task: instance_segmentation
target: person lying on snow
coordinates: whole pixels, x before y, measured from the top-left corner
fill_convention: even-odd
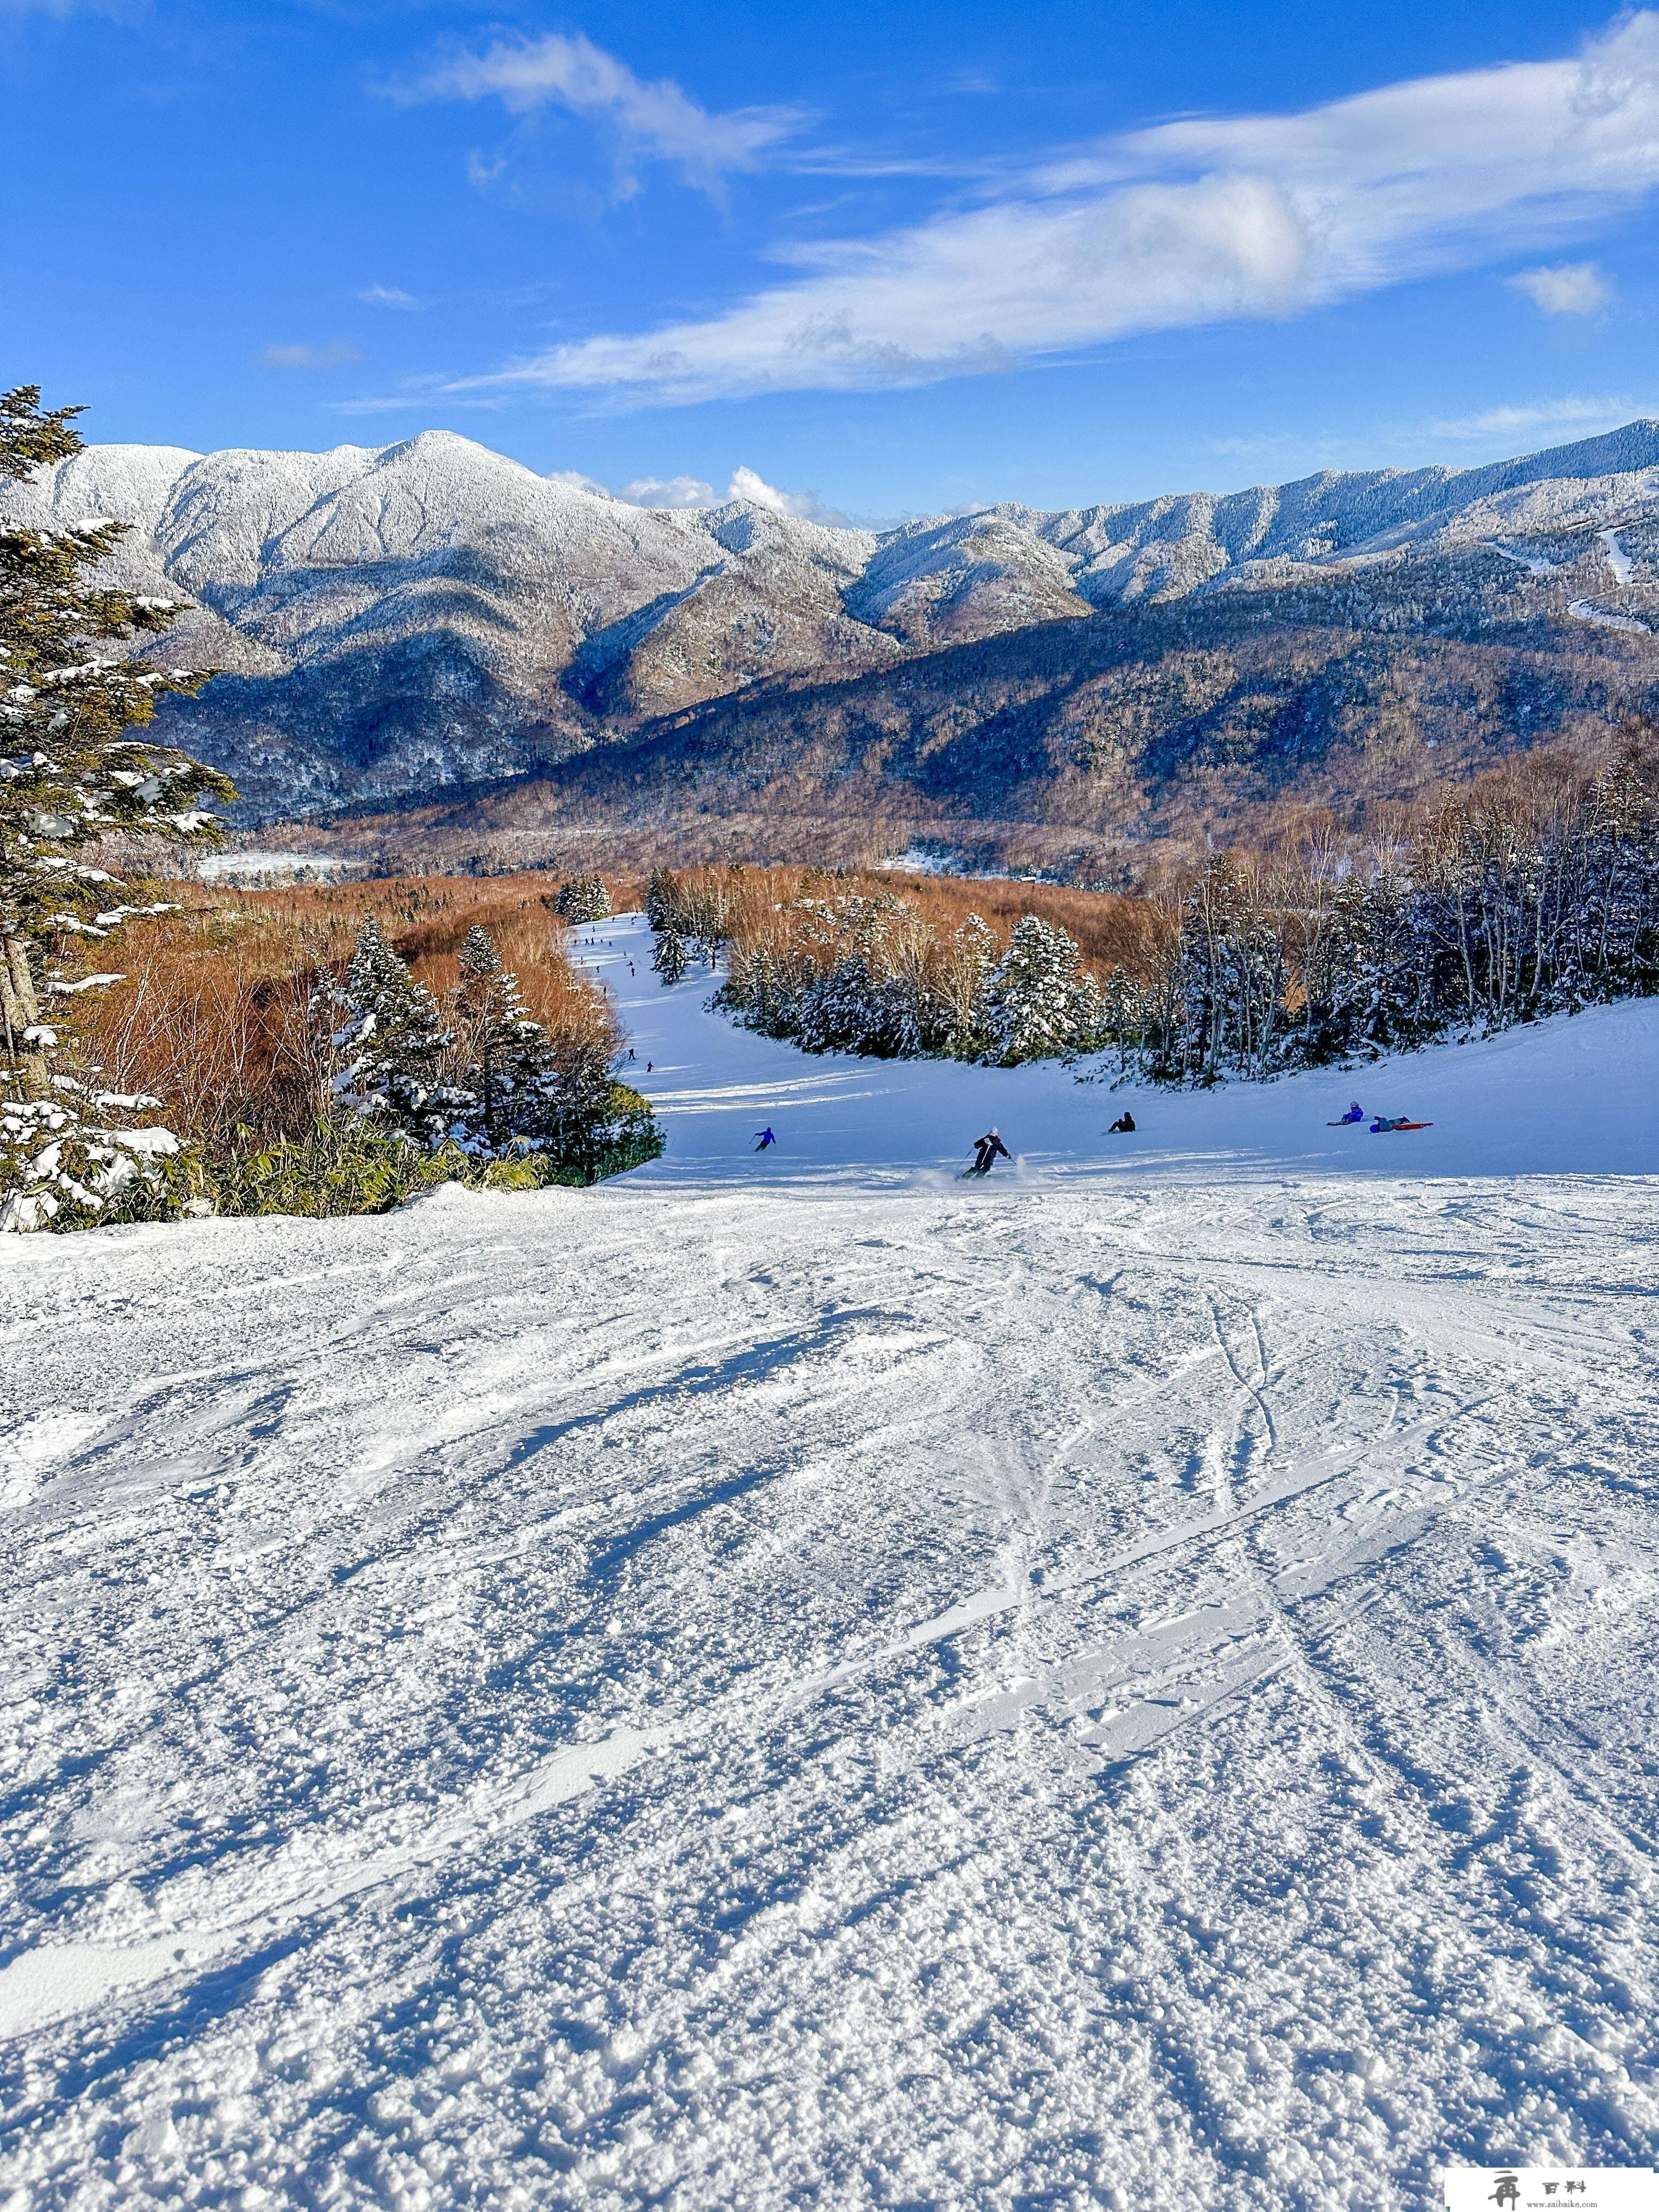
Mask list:
[[[1408,1117],[1386,1117],[1379,1115],[1370,1124],[1370,1133],[1380,1133],[1401,1131],[1417,1131],[1432,1127],[1432,1123],[1415,1121]]]
[[[975,1141],[975,1159],[969,1173],[983,1176],[990,1172],[996,1158],[1010,1158],[1011,1155],[1002,1142],[995,1127]]]
[[[1109,1133],[1132,1133],[1136,1132],[1136,1125],[1131,1113],[1127,1109],[1121,1117],[1110,1126]]]

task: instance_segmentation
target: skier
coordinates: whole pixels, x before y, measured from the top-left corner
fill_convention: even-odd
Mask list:
[[[755,1148],[757,1153],[763,1152],[777,1141],[769,1126],[755,1133],[758,1139]]]
[[[989,1175],[996,1158],[1012,1158],[1003,1143],[996,1128],[993,1127],[987,1133],[974,1140],[975,1155],[974,1164],[968,1173],[979,1176]]]
[[[1127,1109],[1121,1116],[1110,1126],[1109,1133],[1132,1133],[1136,1132],[1136,1125],[1131,1113]]]

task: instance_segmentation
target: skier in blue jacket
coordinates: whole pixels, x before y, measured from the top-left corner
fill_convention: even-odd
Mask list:
[[[758,1140],[754,1147],[757,1153],[763,1152],[777,1141],[769,1126],[756,1133]]]

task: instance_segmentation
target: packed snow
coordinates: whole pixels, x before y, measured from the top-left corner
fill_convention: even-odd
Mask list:
[[[250,849],[210,854],[197,862],[197,874],[204,881],[234,882],[252,878],[281,877],[289,879],[307,876],[329,880],[344,875],[361,864],[330,853]]]
[[[1376,1067],[1189,1097],[1076,1083],[1069,1072],[807,1059],[706,1012],[707,975],[660,992],[630,921],[580,948],[616,992],[670,1143],[654,1166],[592,1192],[436,1195],[377,1219],[228,1221],[3,1241],[6,1778],[0,1790],[0,2206],[723,2207],[1426,2208],[1448,2165],[1652,2163],[1659,2157],[1654,1734],[1659,1604],[1654,1282],[1659,1005],[1628,1004]],[[981,1185],[952,1171],[994,1120],[1016,1158]],[[1353,1100],[1435,1124],[1403,1135],[1328,1127]]]
[[[1632,633],[1648,634],[1649,625],[1638,618],[1605,609],[1588,599],[1579,599],[1570,603],[1567,611],[1571,617],[1603,628]]]
[[[1607,562],[1617,584],[1622,587],[1632,582],[1633,564],[1621,545],[1617,532],[1610,527],[1601,531],[1597,534],[1606,551]]]

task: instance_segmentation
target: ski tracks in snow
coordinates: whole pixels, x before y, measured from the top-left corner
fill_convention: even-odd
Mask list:
[[[1417,2203],[1438,2157],[1479,2159],[1517,2067],[1533,2097],[1498,2154],[1651,2155],[1655,1804],[1644,1758],[1659,1586],[1646,1187],[1333,1185],[1200,1189],[711,1194],[684,1188],[440,1200],[381,1222],[224,1224],[33,1247],[0,1282],[28,1376],[0,1492],[15,1565],[3,1647],[14,1747],[0,1792],[9,1891],[0,1944],[7,2172],[41,2205],[175,2201],[181,2175],[283,2204],[362,2196],[586,2205],[1067,2200],[1257,2206]]]

